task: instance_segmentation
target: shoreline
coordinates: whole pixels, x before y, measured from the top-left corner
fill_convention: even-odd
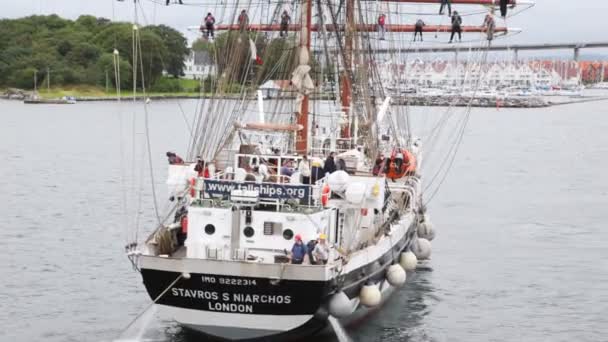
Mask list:
[[[460,107],[467,107],[471,101],[470,106],[480,108],[543,108],[562,105],[589,102],[604,101],[608,100],[608,96],[590,96],[570,97],[566,96],[562,97],[558,100],[555,96],[518,97],[506,98],[479,97],[472,99],[466,97],[444,96],[412,96],[394,98],[393,103],[396,105],[405,105],[435,107],[447,106]],[[140,95],[135,96],[136,101],[143,101],[147,99],[156,101],[179,100],[212,99],[211,94],[191,93],[185,93],[183,94],[154,94],[146,96]],[[104,102],[133,101],[133,96],[126,95],[119,98],[115,96],[74,96],[76,102]],[[23,101],[27,99],[26,92],[20,94],[0,95],[1,100]],[[62,98],[41,96],[41,102],[51,104],[56,103]],[[227,99],[239,100],[243,97],[239,94],[227,94],[218,98]],[[310,96],[314,100],[322,100],[333,101],[336,99],[332,96]],[[283,100],[293,100],[296,96],[289,96],[280,98]],[[250,100],[255,100],[256,96],[246,96]],[[265,100],[271,100],[274,98],[268,98]]]

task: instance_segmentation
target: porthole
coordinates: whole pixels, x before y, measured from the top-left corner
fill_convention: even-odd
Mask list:
[[[206,234],[211,235],[213,235],[215,232],[215,226],[211,224],[207,224],[204,229]]]
[[[251,227],[249,226],[244,229],[244,235],[249,238],[253,236],[254,234],[254,229]]]
[[[289,229],[285,229],[283,232],[283,235],[284,239],[289,240],[290,240],[294,237],[294,233],[293,230]]]

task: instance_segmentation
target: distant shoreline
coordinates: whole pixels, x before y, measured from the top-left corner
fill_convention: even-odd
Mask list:
[[[407,98],[396,98],[392,101],[397,105],[428,106],[446,106],[463,107],[467,106],[487,108],[492,107],[515,108],[537,108],[587,102],[604,101],[608,100],[608,96],[557,97],[545,97],[513,98],[505,100],[493,98],[476,98],[469,105],[469,99],[463,98],[459,100],[450,97],[432,96],[411,96]],[[48,92],[39,92],[38,94],[43,101],[58,101],[64,96],[70,96],[75,98],[76,102],[104,102],[133,101],[133,94],[127,91],[119,98],[114,94],[110,95],[100,91],[73,89],[61,89]],[[226,94],[220,97],[209,93],[195,93],[185,92],[183,93],[152,93],[145,95],[138,94],[134,97],[136,101],[150,100],[155,101],[207,99],[216,98],[238,100],[242,98],[242,94]],[[23,101],[32,95],[32,91],[13,89],[0,89],[0,99],[18,101]],[[311,96],[316,100],[335,100],[334,96]],[[255,95],[248,95],[247,100],[255,100]],[[289,97],[280,97],[285,100],[295,99],[295,96]]]

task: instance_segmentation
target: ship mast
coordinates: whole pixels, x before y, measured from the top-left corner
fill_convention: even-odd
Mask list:
[[[311,32],[319,32],[323,30],[327,32],[344,31],[343,69],[339,74],[341,109],[346,114],[348,124],[344,125],[341,131],[341,137],[348,139],[352,137],[351,126],[351,110],[352,103],[354,74],[353,65],[355,33],[360,32],[373,32],[377,30],[375,24],[355,23],[355,0],[345,0],[345,25],[330,24],[323,27],[319,25],[312,25],[312,0],[301,0],[302,8],[299,25],[289,25],[286,31],[300,31],[298,55],[298,65],[303,66],[309,66],[311,55]],[[310,104],[309,92],[304,91],[297,114],[297,122],[303,129],[296,133],[295,146],[296,153],[307,154],[309,149],[309,124],[308,119]],[[499,0],[451,0],[452,4],[495,6],[499,5]],[[248,31],[281,31],[281,26],[270,24],[253,24],[248,26]],[[415,25],[385,25],[386,32],[415,32]],[[428,25],[423,28],[423,32],[451,32],[451,25]],[[386,0],[387,2],[408,3],[438,3],[438,0]],[[239,25],[231,24],[220,24],[215,26],[217,31],[241,29]],[[485,28],[478,26],[461,26],[462,32],[484,32]],[[534,5],[531,0],[508,0],[508,4],[513,6],[525,4]],[[508,27],[496,27],[493,32],[509,32]]]
[[[312,28],[312,0],[302,0],[301,25],[299,47],[299,65],[310,65],[311,30]],[[297,122],[303,128],[296,133],[296,152],[303,154],[308,154],[308,149],[309,125],[308,121],[309,105],[309,96],[306,92],[301,102]]]
[[[347,116],[347,124],[342,128],[341,135],[342,138],[350,138],[351,133],[350,130],[350,110],[352,94],[352,81],[350,77],[352,69],[352,61],[353,57],[352,53],[355,28],[354,19],[354,0],[346,0],[346,19],[345,34],[344,57],[344,70],[341,71],[340,78],[341,102],[342,110]]]

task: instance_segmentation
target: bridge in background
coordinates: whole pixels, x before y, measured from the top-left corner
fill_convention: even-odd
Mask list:
[[[470,50],[507,51],[512,51],[514,61],[518,60],[519,51],[554,50],[573,50],[573,60],[578,61],[580,57],[580,49],[587,49],[608,48],[608,42],[592,42],[590,43],[569,43],[547,44],[525,44],[503,45],[481,46],[468,46],[456,44],[448,46],[411,48],[399,49],[377,49],[373,52],[380,53],[429,53],[454,53],[457,61],[459,52],[467,52]]]

